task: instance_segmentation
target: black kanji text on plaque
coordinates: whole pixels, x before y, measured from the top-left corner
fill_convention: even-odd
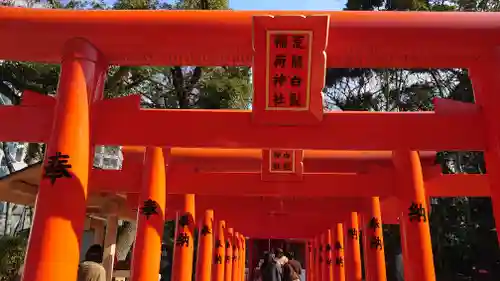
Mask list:
[[[283,55],[279,54],[281,55],[276,55],[275,59],[273,64],[275,68],[285,68],[286,66],[286,55]]]
[[[296,35],[292,37],[293,47],[293,48],[298,49],[304,49],[303,44],[304,38],[306,38],[302,35]]]
[[[283,49],[287,48],[288,35],[276,35],[274,38],[274,44],[275,48],[278,48]]]

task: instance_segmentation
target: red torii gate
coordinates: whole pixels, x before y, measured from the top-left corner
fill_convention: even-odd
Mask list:
[[[208,190],[215,188],[220,196],[229,194],[224,191],[233,186],[238,186],[240,192],[244,192],[248,196],[257,195],[264,190],[270,189],[276,186],[277,182],[269,182],[262,189],[254,188],[259,185],[261,175],[256,173],[242,173],[238,174],[234,173],[212,172],[199,172],[205,169],[206,170],[214,166],[216,170],[224,170],[230,168],[234,170],[242,169],[247,171],[250,170],[254,171],[259,169],[254,165],[238,165],[235,169],[232,165],[240,161],[238,152],[218,152],[212,151],[211,154],[225,154],[226,159],[222,159],[221,163],[217,163],[217,157],[214,157],[208,164],[204,161],[210,157],[198,157],[194,154],[190,154],[192,159],[176,159],[180,154],[170,157],[169,172],[172,178],[176,175],[183,175],[183,177],[193,179],[190,182],[192,186],[200,186],[200,190],[192,191],[200,194],[212,192]],[[290,216],[283,220],[283,218],[265,218],[269,215],[261,206],[260,211],[260,216],[254,213],[259,210],[258,206],[249,207],[244,203],[250,201],[246,199],[242,199],[238,200],[241,208],[234,206],[224,211],[211,197],[210,204],[217,214],[222,215],[227,219],[233,217],[232,226],[236,225],[241,230],[245,230],[247,234],[252,233],[248,236],[259,236],[260,232],[262,236],[285,237],[287,232],[290,237],[305,237],[312,232],[318,232],[321,228],[321,224],[327,219],[328,214],[323,218],[317,215],[330,209],[333,211],[336,208],[330,208],[321,205],[316,211],[315,221],[311,224],[311,220],[304,224],[296,223],[300,218],[304,219],[308,218],[307,213],[302,216]],[[462,188],[454,189],[451,184],[446,187],[441,187],[437,192],[433,192],[433,196],[457,196],[461,194],[465,194],[473,196],[477,194],[476,191],[485,192],[487,187],[474,190],[470,186]],[[433,167],[428,167],[429,174],[426,178],[438,177],[444,179],[444,183],[448,180],[459,179],[457,180],[465,179],[469,182],[480,182],[482,175],[442,175]],[[124,169],[120,172],[124,174],[141,169],[137,165],[141,162],[131,163],[136,158],[142,158],[140,154],[134,155],[127,151],[124,154],[125,160]],[[237,217],[246,217],[255,220],[259,219],[258,227],[260,231],[256,232],[253,227],[248,227],[249,224],[244,222],[240,224],[237,221]],[[100,184],[100,186],[107,186],[108,189],[113,190],[119,186],[123,188],[126,183],[120,183],[115,187],[111,186],[113,182],[117,183],[117,180],[108,177],[107,184]],[[349,161],[357,161],[359,166],[364,173],[371,173],[364,163],[359,159]],[[379,167],[375,171],[381,171],[380,166],[389,166],[386,162],[378,160],[369,164]],[[352,203],[349,205],[341,204],[337,209],[353,209],[358,204]],[[334,169],[340,166],[341,163],[336,163],[335,160],[329,159]],[[171,202],[166,205],[171,207],[182,208],[177,203]],[[309,161],[310,167],[320,166],[313,159]],[[328,174],[323,174],[325,179],[334,178],[336,175]],[[241,182],[248,182],[248,191],[242,187]],[[394,172],[390,173],[380,174],[381,177],[390,177]],[[224,205],[228,204],[229,197],[221,197],[221,200],[225,200]],[[315,201],[308,199],[311,206],[318,205]],[[327,170],[330,167],[322,167],[322,172],[333,172]],[[243,180],[229,180],[236,175]],[[105,171],[101,171],[101,180],[106,177]],[[295,226],[295,228],[287,228],[282,226],[287,224]],[[201,211],[208,207],[207,203],[202,204]],[[386,262],[381,262],[372,266],[383,266]],[[351,188],[358,183],[354,181],[350,181]],[[397,210],[397,206],[392,205],[389,210],[390,213],[392,209]],[[248,176],[257,177],[256,181],[250,181],[251,177],[245,177]],[[314,185],[301,188],[306,190],[311,189]],[[282,215],[290,215],[290,210],[287,212],[282,212]],[[389,220],[396,220],[397,216],[393,215]],[[127,178],[127,182],[133,182],[132,178]],[[428,191],[433,190],[432,186],[428,186]],[[362,186],[371,186],[368,182]],[[358,176],[350,174],[353,179]],[[358,196],[363,196],[363,192],[358,194]],[[330,220],[335,217],[330,215]],[[345,168],[343,172],[349,172]],[[292,185],[289,181],[286,185]],[[273,236],[269,233],[277,233]],[[302,232],[296,230],[301,228]],[[309,175],[302,175],[306,178]],[[310,212],[309,217],[314,213]],[[476,186],[479,184],[474,184],[471,186]],[[334,202],[330,200],[330,205]],[[253,193],[249,190],[254,189]],[[204,163],[197,165],[195,163]],[[383,260],[383,254],[380,258]],[[378,267],[374,270],[380,270]],[[248,161],[252,161],[251,157]],[[322,164],[326,164],[325,160]],[[98,186],[97,182],[93,182]],[[289,187],[286,191],[290,191]],[[227,164],[227,167],[222,166]],[[304,181],[299,183],[304,184]],[[384,185],[389,187],[389,184]],[[261,201],[260,204],[265,204]],[[138,176],[136,172],[134,175]],[[347,216],[345,214],[341,217]],[[388,169],[388,167],[382,169]],[[212,178],[212,180],[206,180]],[[119,189],[114,191],[120,191]],[[273,194],[278,195],[279,193]],[[242,211],[245,210],[249,212]]]
[[[414,13],[328,13],[323,16],[291,16],[275,18],[252,12],[156,12],[32,10],[1,8],[1,35],[13,39],[0,45],[0,58],[61,63],[62,69],[56,102],[46,98],[35,104],[1,109],[0,116],[18,121],[0,133],[0,140],[42,142],[48,143],[46,165],[61,155],[70,155],[70,178],[42,180],[36,204],[36,219],[31,234],[25,269],[24,280],[71,280],[75,277],[89,175],[91,143],[171,147],[230,147],[300,149],[394,150],[393,159],[396,164],[397,180],[403,190],[399,199],[407,203],[426,205],[420,160],[416,150],[485,150],[495,216],[500,218],[500,162],[498,156],[498,126],[491,121],[498,119],[494,106],[498,100],[486,91],[494,91],[499,84],[494,74],[498,64],[496,27],[491,26],[498,14]],[[435,112],[422,113],[322,112],[321,91],[325,67],[465,67],[470,69],[478,105],[465,105],[457,109],[451,108],[455,103],[438,104]],[[108,64],[148,65],[254,65],[255,89],[256,93],[252,112],[206,111],[140,110],[137,97],[102,101],[102,89]],[[153,253],[159,246],[165,210],[165,173],[162,148],[149,148],[146,158],[146,168],[140,195],[142,199],[155,198],[160,215],[148,220],[139,216],[138,244],[144,255],[134,251],[133,281],[141,281],[153,278],[158,269],[143,256],[160,258]],[[305,52],[301,52],[308,67],[295,74],[305,78],[303,91],[293,108],[270,105],[269,81],[276,72],[270,65],[270,55],[278,56],[279,47],[269,48],[270,42],[283,35],[298,35],[305,40]],[[411,273],[416,280],[435,280],[428,224],[425,220],[407,224],[407,246],[417,255],[410,260]],[[45,44],[32,51],[30,40],[40,35],[43,31]],[[125,111],[133,123],[123,124],[116,121]],[[140,49],[123,43],[125,39],[143,43]],[[39,128],[29,133],[25,132],[27,121]],[[156,124],[168,124],[169,131],[158,131]],[[175,26],[176,32],[163,33],[170,26]],[[414,40],[424,33],[429,40]],[[463,137],[447,139],[445,135],[459,135]],[[172,38],[176,38],[177,45],[167,44]],[[184,271],[180,280],[189,280]],[[178,54],[180,59],[172,59],[171,54]],[[187,50],[183,44],[196,46]],[[184,120],[182,126],[174,120]],[[59,202],[63,196],[68,202]],[[65,213],[53,207],[60,206]],[[207,30],[197,28],[202,24]]]
[[[265,218],[271,214],[265,209],[266,203],[260,202],[261,207],[254,205],[259,203],[254,200],[252,208],[245,204],[252,199],[238,199],[238,206],[234,206],[226,210],[221,208],[220,204],[228,205],[229,197],[221,197],[216,201],[212,196],[210,204],[217,214],[221,215],[228,220],[233,217],[232,224],[250,236],[258,237],[261,232],[263,236],[280,238],[288,236],[298,238],[307,236],[311,231],[317,233],[321,230],[321,224],[338,216],[329,215],[328,210],[334,211],[343,210],[354,210],[360,202],[353,201],[349,204],[344,204],[334,207],[336,200],[329,201],[329,206],[323,205],[311,198],[307,200],[310,205],[317,207],[316,211],[312,211],[302,216],[293,214],[293,207],[279,213],[282,216]],[[222,193],[233,185],[237,185],[240,190],[245,188],[238,182],[249,182],[248,190],[255,189],[254,194],[250,191],[244,193],[248,195],[255,195],[264,190],[272,188],[277,183],[269,183],[262,189],[255,188],[258,184],[251,181],[242,174],[237,174],[244,179],[240,181],[227,181],[234,175],[234,171],[258,171],[261,165],[249,155],[257,152],[215,151],[177,151],[174,156],[170,157],[169,171],[171,175],[177,173],[186,173],[185,177],[193,179],[192,186],[203,186],[205,190],[195,192],[206,193],[211,185],[219,187]],[[485,184],[484,175],[440,175],[440,167],[425,167],[428,172],[426,179],[434,180],[434,185],[426,185],[427,193],[432,193],[432,196],[457,196],[464,194],[471,196],[488,195],[488,188]],[[335,159],[330,158],[317,160],[309,159],[308,164],[309,172],[317,172],[313,169],[316,167],[325,173],[337,171],[339,169],[346,173],[358,171],[369,173],[386,169],[392,166],[392,162],[378,155],[365,163],[362,159],[351,159],[339,157]],[[384,222],[398,223],[397,218],[402,213],[398,214],[396,202],[390,202],[387,208],[382,213]],[[128,161],[135,158],[132,154],[124,152],[125,159],[124,172],[140,169]],[[242,217],[260,222],[251,226],[246,222],[239,223],[236,217]],[[209,180],[211,171],[220,171],[214,174],[221,180]],[[311,221],[301,224],[299,219],[306,220],[312,217],[316,221],[311,225]],[[395,171],[391,173],[382,173],[380,177],[390,177]],[[207,203],[200,203],[201,209],[208,208]],[[353,180],[349,186],[356,191],[355,184]],[[232,170],[230,174],[219,172],[228,169]],[[428,164],[434,164],[433,157],[428,159]],[[177,206],[175,202],[168,203],[169,207]],[[347,214],[342,214],[340,221],[344,220]],[[330,174],[324,174],[325,178],[330,177],[335,178]],[[385,262],[382,262],[375,266],[385,266]],[[313,185],[301,189],[313,189]],[[295,227],[286,228],[282,225],[290,225]],[[341,166],[346,163],[351,169]],[[367,182],[363,187],[371,188]],[[364,196],[362,192],[358,192],[358,196]],[[286,202],[294,206],[298,203]],[[444,186],[435,183],[444,182]],[[325,213],[325,218],[321,217],[321,213]],[[451,180],[450,184],[446,185],[447,180]],[[444,179],[437,182],[435,178]],[[260,162],[267,160],[261,157]],[[225,203],[217,204],[218,200]],[[458,183],[455,189],[453,183]],[[297,205],[298,210],[304,210]],[[248,157],[243,160],[242,155]],[[256,226],[260,230],[253,230]],[[278,233],[283,233],[281,237]]]

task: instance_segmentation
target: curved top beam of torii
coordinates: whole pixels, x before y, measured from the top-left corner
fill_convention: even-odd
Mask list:
[[[358,11],[341,12],[321,11],[210,11],[201,13],[196,11],[87,11],[5,8],[0,9],[0,35],[4,38],[17,38],[0,44],[0,59],[27,61],[59,63],[64,43],[75,37],[85,38],[97,46],[112,65],[198,65],[203,66],[226,65],[252,66],[252,17],[258,15],[331,15],[326,53],[328,67],[359,67],[364,68],[391,67],[399,68],[426,67],[430,68],[467,67],[477,62],[478,56],[488,47],[494,48],[500,44],[497,34],[500,28],[496,24],[499,13],[408,13],[386,12],[375,13]],[[35,52],[30,48],[32,39],[43,33],[45,38],[43,46],[39,46]],[[130,40],[141,42],[141,48],[126,43]],[[423,36],[429,40],[417,40]],[[66,26],[62,31],[59,26]],[[178,44],[170,44],[173,40]]]

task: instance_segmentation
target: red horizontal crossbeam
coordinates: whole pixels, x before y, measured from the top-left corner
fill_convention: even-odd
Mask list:
[[[179,149],[175,148],[170,151],[169,160],[169,171],[174,173],[178,170],[189,170],[193,172],[256,172],[261,171],[263,163],[262,150],[253,149],[248,151],[244,150],[232,150],[210,149]],[[383,151],[374,152],[350,151],[337,151],[305,150],[303,160],[303,168],[305,173],[340,173],[367,172],[374,168],[393,168],[392,153]],[[437,166],[435,160],[436,152],[422,152],[420,155],[422,166],[426,167],[433,166]],[[128,153],[124,151],[125,165],[129,165]],[[138,164],[142,167],[142,162]]]
[[[224,164],[235,164],[240,161],[244,162],[261,161],[258,157],[259,152],[254,150],[231,150],[171,149],[169,157],[170,161],[167,173],[167,193],[172,194],[194,193],[199,195],[248,196],[339,196],[343,197],[382,196],[393,196],[398,189],[395,185],[395,172],[393,168],[384,166],[392,162],[389,157],[390,153],[384,152],[306,152],[305,158],[311,166],[326,164],[321,169],[328,173],[305,174],[305,181],[290,183],[284,182],[266,182],[261,180],[260,174],[256,172],[250,173],[241,172],[235,173],[206,173],[201,171],[207,159],[214,161],[218,158]],[[424,178],[427,195],[435,197],[456,196],[490,196],[490,189],[487,175],[442,175],[432,164],[430,156],[422,153],[422,163],[424,167]],[[143,155],[143,149],[125,148],[124,153],[124,160],[123,170],[92,170],[90,178],[90,189],[96,192],[107,191],[117,193],[138,193],[141,182],[141,174]],[[329,164],[333,164],[334,170],[336,162],[345,163],[351,162],[352,169],[350,173],[343,173],[332,174]],[[371,162],[359,174],[354,173],[357,163],[361,166]],[[223,170],[232,166],[219,166]]]
[[[213,209],[215,213],[219,214],[219,218],[256,218],[260,216],[271,216],[275,215],[279,216],[284,214],[296,216],[314,216],[317,218],[330,219],[332,213],[338,213],[364,210],[367,201],[362,198],[338,198],[304,197],[300,198],[286,197],[252,197],[230,196],[211,196],[195,195],[196,217],[199,218],[203,217],[204,211],[208,209]],[[175,219],[175,212],[183,209],[184,199],[184,195],[176,195],[172,194],[167,197],[167,218],[171,219]]]
[[[267,217],[259,217],[248,219],[241,217],[238,219],[227,219],[227,225],[237,230],[247,236],[253,238],[295,239],[306,239],[318,234],[335,225],[335,223],[340,222],[335,219],[335,213],[330,213],[330,219],[323,218],[322,220],[314,219],[314,216],[310,217],[283,216]]]
[[[203,66],[226,65],[251,65],[253,52],[252,45],[252,15],[302,15],[327,14],[331,15],[327,49],[327,66],[332,67],[363,67],[367,68],[390,67],[429,67],[433,68],[468,67],[479,60],[485,48],[494,48],[500,44],[500,40],[497,35],[500,29],[495,23],[499,13],[446,13],[354,12],[297,11],[91,11],[2,8],[0,12],[0,36],[13,39],[0,44],[0,59],[59,63],[64,43],[75,37],[85,38],[97,46],[111,64],[128,65],[199,65]],[[33,40],[40,39],[43,33],[43,44],[32,49]]]
[[[350,211],[359,211],[365,202],[363,199],[350,199],[346,200],[313,198],[267,198],[245,197],[209,196],[195,196],[196,210],[195,218],[200,221],[206,209],[213,209],[215,220],[225,220],[228,224],[247,236],[258,238],[280,237],[285,238],[304,238],[314,235],[337,222],[347,219]],[[183,196],[171,195],[167,199],[167,220],[175,219],[175,211],[182,210]]]
[[[226,195],[231,196],[298,196],[313,197],[317,196],[348,197],[389,196],[393,194],[394,178],[388,175],[384,176],[378,176],[358,174],[305,174],[301,182],[269,182],[261,181],[261,173],[176,173],[168,176],[166,186],[168,194]],[[140,187],[140,176],[127,174],[122,171],[102,170],[94,170],[89,182],[90,190],[99,191],[138,193]]]
[[[275,198],[208,196],[195,196],[196,206],[196,218],[201,218],[206,209],[213,209],[216,220],[224,220],[247,236],[258,238],[307,238],[315,235],[338,222],[346,222],[350,217],[350,212],[356,211],[360,215],[368,206],[369,200],[351,198],[347,199],[317,198]],[[382,224],[398,224],[402,209],[400,204],[396,198],[392,197],[381,200]],[[168,210],[166,220],[175,219],[175,212],[182,209],[183,197],[178,195],[170,195],[167,199]],[[265,223],[270,227],[263,227]]]
[[[257,126],[251,123],[251,112],[244,111],[174,110],[127,110],[113,107],[100,109],[94,114],[96,122],[92,125],[93,143],[112,145],[179,147],[217,147],[234,148],[245,147],[249,148],[276,147],[291,149],[367,150],[393,150],[397,148],[406,148],[414,150],[484,150],[486,146],[483,131],[482,119],[480,113],[440,115],[432,112],[405,113],[357,112],[344,112],[326,113],[321,125],[298,128],[292,127]],[[15,122],[0,131],[0,140],[35,142],[48,142],[52,120],[52,114],[48,109],[22,106],[2,106],[0,110],[0,116],[6,120],[16,115]],[[471,133],[461,138],[448,138],[449,135],[458,135],[465,130]],[[127,122],[122,122],[124,113],[129,118]],[[454,121],[458,118],[464,121],[459,124]],[[158,126],[165,126],[165,129],[158,130]]]
[[[324,231],[335,224],[336,221],[332,219],[330,221],[308,221],[307,219],[303,219],[280,217],[262,217],[250,220],[239,219],[231,220],[226,220],[228,226],[237,230],[246,236],[251,238],[274,239],[307,239]]]
[[[261,211],[257,210],[240,212],[236,210],[220,208],[212,208],[216,219],[225,220],[228,224],[247,236],[258,238],[280,237],[287,238],[301,238],[310,237],[344,219],[347,210],[342,210],[340,206],[338,210],[327,209],[322,213],[319,212],[313,213],[307,210],[303,212],[282,213],[278,212],[274,213]],[[167,219],[173,219],[176,217],[168,215]],[[264,228],[264,224],[270,226]]]
[[[175,194],[222,195],[227,196],[275,196],[320,197],[324,196],[331,197],[368,197],[372,196],[389,197],[397,193],[394,174],[388,171],[384,173],[372,174],[304,174],[304,181],[294,182],[262,182],[260,173],[172,173],[167,176],[167,194]],[[425,180],[425,185],[428,196],[438,197],[453,196],[490,196],[488,175],[439,175]],[[130,173],[114,170],[92,170],[89,185],[90,190],[94,192],[138,193],[141,185],[141,177],[139,173]]]
[[[214,210],[215,218],[230,223],[231,227],[236,226],[238,230],[248,236],[260,238],[276,237],[289,238],[303,238],[312,236],[337,222],[342,222],[349,218],[352,211],[362,213],[371,201],[360,198],[344,198],[340,199],[330,198],[252,197],[210,196],[195,196],[195,202],[196,218],[202,218],[205,210],[210,209]],[[397,224],[401,206],[397,205],[397,199],[390,198],[381,201],[382,219],[384,224]],[[167,200],[167,220],[175,219],[175,212],[182,210],[184,199],[182,195],[168,195]],[[262,222],[268,223],[271,227],[262,227]]]
[[[165,147],[197,147],[254,148],[271,147],[293,149],[368,150],[393,150],[399,148],[403,149],[436,151],[443,150],[480,150],[486,148],[483,133],[482,117],[479,113],[439,114],[428,112],[389,113],[385,112],[343,112],[325,113],[321,125],[297,127],[257,126],[251,122],[252,116],[251,111],[167,110],[129,110],[109,104],[109,106],[96,107],[94,115],[99,124],[92,127],[95,143],[115,145],[146,145]],[[459,138],[449,138],[448,135],[460,135],[465,130],[471,130],[469,135]],[[128,122],[123,122],[123,113],[129,117]],[[452,122],[458,118],[464,121],[459,124]],[[165,130],[158,130],[158,126],[164,126]]]
[[[480,111],[462,111],[458,113],[410,112],[401,113],[375,112],[341,112],[325,113],[321,125],[297,127],[261,126],[252,123],[252,111],[204,110],[147,110],[139,108],[140,95],[102,101],[94,105],[92,129],[93,143],[109,145],[177,147],[195,147],[254,148],[271,147],[288,149],[359,150],[384,150],[405,149],[429,151],[450,150],[485,150],[485,144],[483,116]],[[15,119],[14,125],[10,126],[0,131],[0,140],[11,141],[48,142],[53,113],[50,106],[43,104],[36,108],[30,104],[18,106],[0,106],[0,116],[6,120]],[[460,138],[449,138],[448,135],[461,135],[464,130],[470,133]],[[34,93],[27,92],[28,100],[33,98]],[[127,122],[122,122],[124,113],[129,118]],[[53,97],[46,97],[42,100],[52,101]],[[158,126],[164,126],[165,130],[158,130]],[[454,121],[458,118],[462,120],[459,124]],[[33,131],[26,129],[34,127]]]

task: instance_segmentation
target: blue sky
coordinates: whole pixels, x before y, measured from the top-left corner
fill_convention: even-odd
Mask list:
[[[314,10],[321,11],[338,10],[342,10],[345,6],[346,0],[229,0],[230,8],[237,10]],[[113,3],[115,0],[105,0],[106,3]],[[172,0],[166,0],[167,3],[175,2]],[[63,4],[69,0],[62,0]]]
[[[345,5],[345,1],[339,0],[229,0],[230,7],[236,10],[324,10],[339,10],[343,9]]]

